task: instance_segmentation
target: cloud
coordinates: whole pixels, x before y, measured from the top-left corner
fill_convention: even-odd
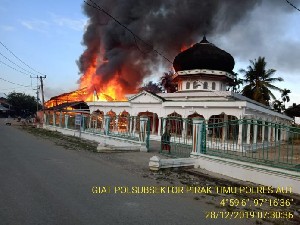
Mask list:
[[[49,22],[42,20],[35,19],[33,20],[21,21],[21,24],[25,27],[30,30],[34,30],[42,32],[46,32],[49,26],[50,26]]]
[[[54,23],[55,24],[62,27],[66,27],[73,30],[78,31],[83,31],[84,28],[87,22],[87,20],[85,19],[73,19],[66,17],[58,15],[51,13],[52,18]]]
[[[298,24],[300,14],[295,10],[283,1],[274,1],[274,4],[266,1],[263,1],[261,5],[260,5],[251,12],[249,16],[242,20],[240,22],[224,35],[215,38],[215,44],[233,55],[236,61],[244,62],[249,66],[249,60],[257,59],[260,56],[265,57],[267,64],[267,68],[272,68],[278,71],[275,76],[281,76],[284,74],[283,78],[289,78],[289,74],[299,74],[300,72],[299,60],[300,56],[300,44]],[[235,68],[236,71],[241,68]]]

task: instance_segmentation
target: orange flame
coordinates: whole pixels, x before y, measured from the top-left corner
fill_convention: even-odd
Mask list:
[[[89,68],[86,70],[85,74],[81,77],[80,82],[80,88],[87,88],[87,94],[85,100],[86,101],[124,101],[125,99],[125,95],[124,91],[122,87],[118,82],[118,73],[114,74],[110,80],[106,83],[102,82],[101,77],[101,75],[96,74],[97,65],[97,61],[99,61],[96,55],[95,57],[92,61]],[[108,63],[108,61],[106,61],[102,60],[102,64]]]

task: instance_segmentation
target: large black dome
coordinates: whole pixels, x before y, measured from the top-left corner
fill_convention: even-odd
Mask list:
[[[205,35],[203,39],[200,43],[195,43],[192,47],[178,54],[174,59],[173,66],[176,72],[178,71],[198,69],[205,69],[225,71],[231,73],[233,69],[235,64],[234,59],[230,54],[214,45],[206,40]]]

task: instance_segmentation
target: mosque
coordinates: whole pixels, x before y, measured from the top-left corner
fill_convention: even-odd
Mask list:
[[[203,40],[177,55],[174,60],[173,65],[176,72],[172,79],[177,85],[178,91],[174,93],[158,93],[156,94],[145,91],[139,93],[126,95],[127,101],[119,101],[106,102],[96,101],[87,103],[92,114],[116,116],[129,116],[134,118],[134,121],[130,122],[132,125],[126,128],[130,130],[135,129],[136,119],[143,115],[147,116],[150,120],[151,138],[161,137],[163,130],[163,118],[172,117],[191,119],[195,117],[199,117],[204,119],[210,123],[217,123],[241,119],[251,119],[260,120],[264,124],[269,122],[287,125],[292,121],[292,118],[274,111],[269,107],[236,93],[227,90],[230,83],[233,82],[234,77],[232,72],[235,63],[233,58],[230,54],[207,41],[205,36]],[[274,135],[269,132],[260,131],[261,141],[268,140],[284,139],[286,137],[279,135]],[[187,132],[184,123],[179,132],[183,134]],[[98,126],[91,122],[90,127]],[[253,132],[253,129],[249,129],[248,132]],[[242,135],[241,128],[239,134]]]

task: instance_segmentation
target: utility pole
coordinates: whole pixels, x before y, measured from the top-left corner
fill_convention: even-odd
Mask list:
[[[42,101],[42,105],[43,113],[45,113],[44,104],[44,94],[43,83],[43,79],[47,78],[45,77],[47,76],[42,76],[38,77],[40,78],[41,87]]]
[[[37,80],[37,113],[38,111],[38,105],[39,93],[38,88],[39,90],[38,81],[39,79],[40,81],[40,85],[42,97],[42,104],[43,116],[42,121],[44,118],[45,111],[44,104],[44,94],[43,83],[43,79],[47,78],[45,77],[47,76],[41,76],[31,77],[30,75],[30,78],[36,78]]]

